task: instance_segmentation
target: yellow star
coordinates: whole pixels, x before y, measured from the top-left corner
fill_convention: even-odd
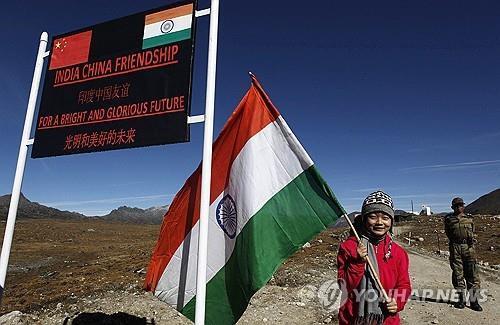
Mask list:
[[[58,49],[61,47],[61,43],[59,41],[55,44],[55,48]]]

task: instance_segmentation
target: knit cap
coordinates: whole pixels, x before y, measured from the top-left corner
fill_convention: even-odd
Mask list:
[[[362,215],[364,215],[375,212],[383,212],[392,218],[393,220],[394,216],[394,210],[393,201],[391,197],[387,194],[379,190],[368,195],[364,201],[362,207]]]

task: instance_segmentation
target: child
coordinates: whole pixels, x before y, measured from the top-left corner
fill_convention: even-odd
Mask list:
[[[361,214],[356,221],[356,227],[361,240],[360,244],[353,234],[340,245],[337,260],[339,285],[347,296],[347,300],[339,309],[339,324],[400,324],[399,311],[403,310],[411,291],[411,287],[408,270],[409,264],[408,256],[405,250],[393,241],[389,233],[392,229],[394,221],[394,212],[392,198],[381,190],[371,194],[364,200]],[[384,300],[383,295],[370,271],[366,261],[368,255],[389,298],[388,302]]]

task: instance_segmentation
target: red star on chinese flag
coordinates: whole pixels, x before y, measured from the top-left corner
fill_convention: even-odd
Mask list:
[[[73,65],[87,62],[89,54],[92,31],[87,31],[53,40],[53,45],[49,70],[56,69]]]

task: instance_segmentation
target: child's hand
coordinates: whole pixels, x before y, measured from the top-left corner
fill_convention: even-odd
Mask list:
[[[389,296],[389,300],[386,303],[386,305],[388,312],[393,314],[397,312],[397,304],[395,299],[390,297]]]
[[[359,243],[357,249],[358,257],[364,260],[368,259],[367,258],[368,253],[367,252],[367,247],[361,243]]]

